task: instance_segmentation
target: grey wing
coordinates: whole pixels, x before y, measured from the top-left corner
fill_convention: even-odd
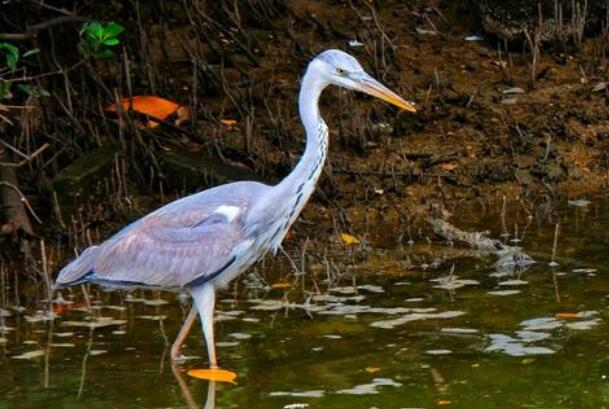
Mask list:
[[[213,278],[229,267],[252,242],[244,237],[247,212],[258,197],[265,194],[269,187],[260,183],[248,182],[238,182],[208,190],[173,202],[144,217],[99,246],[93,269],[93,279],[117,282],[170,287],[187,285],[196,281],[205,281]]]

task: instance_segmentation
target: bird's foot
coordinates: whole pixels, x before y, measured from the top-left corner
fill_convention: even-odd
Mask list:
[[[212,366],[208,369],[192,369],[187,372],[188,375],[194,378],[206,380],[211,381],[222,382],[235,383],[235,379],[237,378],[237,374],[234,372],[220,368],[216,366]]]

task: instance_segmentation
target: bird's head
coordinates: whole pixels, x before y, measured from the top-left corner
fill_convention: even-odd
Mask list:
[[[331,49],[320,53],[312,62],[317,72],[326,84],[332,84],[353,90],[359,91],[381,99],[407,111],[416,112],[414,105],[410,102],[406,101],[366,73],[358,61],[352,56],[340,50]]]

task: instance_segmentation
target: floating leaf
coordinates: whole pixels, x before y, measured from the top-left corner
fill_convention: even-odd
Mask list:
[[[291,397],[312,398],[319,398],[324,397],[326,391],[322,390],[313,390],[309,391],[297,391],[293,392],[283,391],[275,391],[270,393],[269,396],[276,397],[282,397],[287,396]],[[290,405],[283,407],[286,408]]]
[[[109,326],[122,325],[127,323],[127,320],[112,319],[107,317],[100,317],[93,321],[66,321],[62,322],[61,326],[72,327],[79,327],[90,328],[94,329]]]
[[[439,332],[450,334],[466,335],[469,334],[478,334],[479,330],[472,328],[442,328]]]
[[[138,315],[140,316],[136,316],[136,318],[147,320],[156,321],[162,321],[166,319],[168,317],[165,315]]]
[[[222,369],[213,369],[192,369],[187,372],[188,375],[194,378],[213,381],[234,383],[235,379],[237,378],[237,374],[231,371],[226,370]]]
[[[240,340],[250,339],[252,337],[250,334],[240,333],[229,333],[231,334],[227,334],[231,337]]]
[[[440,399],[436,402],[438,406],[443,406],[448,405],[452,403],[452,401],[445,399]]]
[[[570,319],[575,318],[577,317],[577,313],[571,312],[560,312],[555,314],[555,318],[558,319]]]
[[[240,344],[238,341],[219,341],[221,342],[216,342],[216,346],[221,348],[226,347],[231,347],[236,346]]]
[[[382,369],[378,367],[367,367],[366,366],[365,371],[371,374],[373,374],[378,372]]]
[[[574,322],[566,324],[566,327],[573,330],[588,330],[593,328],[601,323],[601,319],[594,319],[590,320]]]
[[[157,299],[146,299],[142,302],[146,305],[151,306],[159,306],[168,304],[168,301],[159,298]]]
[[[425,351],[427,354],[432,355],[447,355],[452,354],[452,351],[448,349],[435,349],[433,350],[429,350]]]
[[[73,343],[51,343],[49,344],[51,347],[66,348],[71,348],[77,346]]]
[[[403,385],[389,378],[374,378],[372,383],[359,385],[354,386],[353,388],[345,389],[337,391],[338,394],[358,395],[379,394],[377,387],[382,386],[388,386],[399,387]]]
[[[529,282],[524,280],[518,279],[514,279],[510,280],[507,280],[499,283],[500,286],[512,286],[527,285],[528,283]]]
[[[11,357],[14,359],[20,359],[25,360],[34,359],[43,356],[45,354],[43,350],[36,350],[32,351],[29,351],[19,355]]]
[[[356,237],[352,235],[345,233],[341,233],[341,238],[344,244],[348,246],[351,245],[355,245],[360,243],[360,240]]]
[[[519,290],[494,290],[493,291],[489,291],[486,293],[490,295],[501,296],[508,296],[518,294],[522,292]]]
[[[383,288],[381,286],[371,285],[360,285],[356,288],[359,290],[362,290],[374,293],[381,294],[385,292]]]
[[[405,324],[409,322],[421,320],[434,319],[446,319],[455,318],[464,315],[465,313],[461,311],[443,311],[445,312],[434,313],[428,312],[430,313],[419,312],[405,315],[401,317],[395,319],[376,321],[370,323],[370,326],[377,328],[389,329],[393,329],[397,326]]]

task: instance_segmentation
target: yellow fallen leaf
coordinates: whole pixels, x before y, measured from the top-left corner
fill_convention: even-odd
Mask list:
[[[521,361],[521,363],[524,365],[528,365],[536,361],[535,360],[534,358],[526,358]]]
[[[443,406],[448,405],[452,403],[450,400],[442,399],[437,400],[437,406]]]
[[[558,319],[571,319],[576,317],[577,315],[577,313],[571,312],[560,312],[555,314],[555,318]]]
[[[360,243],[360,240],[356,237],[352,235],[345,233],[341,233],[341,238],[345,245],[355,245]]]
[[[454,162],[448,162],[450,163],[445,163],[440,165],[441,169],[445,171],[450,171],[455,170],[458,166],[458,164]]]
[[[188,375],[194,378],[213,381],[222,382],[234,383],[235,379],[237,378],[237,374],[231,371],[226,370],[222,369],[213,369],[192,369],[187,372]]]
[[[231,119],[220,119],[220,123],[230,128],[231,128],[237,125],[237,120]]]
[[[378,367],[367,367],[366,366],[365,371],[371,374],[373,374],[380,371],[382,369]]]
[[[289,283],[283,282],[280,282],[272,284],[271,288],[274,289],[285,289],[291,287],[291,284]]]

